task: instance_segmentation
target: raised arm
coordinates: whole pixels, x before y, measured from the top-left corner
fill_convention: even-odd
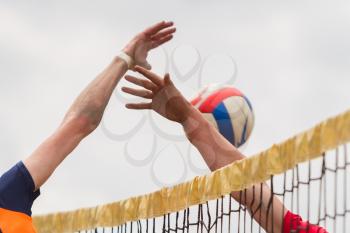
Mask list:
[[[115,87],[128,69],[127,59],[116,56],[112,61],[81,93],[76,99],[66,114],[63,121],[54,133],[43,142],[28,158],[24,160],[24,164],[33,178],[36,190],[44,184],[44,183],[63,160],[75,149],[82,139],[96,129],[100,122],[107,104]],[[163,44],[171,39],[175,29],[172,22],[165,22],[163,21],[149,28],[135,36],[125,47],[122,51],[130,57],[134,64],[142,66],[149,69],[151,68],[146,59],[149,51]]]
[[[242,154],[217,131],[202,115],[202,114],[189,103],[176,88],[170,79],[169,73],[162,78],[151,72],[141,67],[137,67],[134,69],[144,75],[148,79],[141,79],[131,76],[125,76],[128,81],[142,87],[142,89],[136,89],[127,87],[121,88],[124,92],[151,100],[150,102],[145,103],[127,104],[126,107],[132,109],[152,109],[164,117],[170,120],[182,124],[187,137],[194,146],[198,149],[208,166],[212,171],[216,170],[237,160],[243,159],[244,155]],[[236,200],[247,207],[257,222],[268,232],[282,232],[283,222],[283,217],[287,211],[278,198],[271,196],[271,192],[268,186],[263,184],[261,189],[261,185],[257,185],[246,190],[244,196],[239,192],[233,192],[232,195]],[[272,200],[274,208],[269,207]],[[262,202],[258,201],[262,195]]]

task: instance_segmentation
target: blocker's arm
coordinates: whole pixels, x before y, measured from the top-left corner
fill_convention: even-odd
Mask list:
[[[134,69],[145,76],[146,80],[131,76],[126,76],[126,80],[141,87],[141,89],[126,87],[122,88],[123,91],[132,95],[141,97],[149,100],[148,102],[134,103],[125,105],[127,108],[139,110],[146,109],[152,109],[164,117],[170,120],[182,124],[188,138],[191,142],[199,151],[207,164],[212,171],[216,170],[237,160],[243,159],[245,157],[230,143],[203,117],[201,113],[188,102],[174,85],[168,73],[163,78],[141,67],[137,67]],[[263,188],[259,185],[249,188],[244,195],[240,196],[240,192],[233,192],[232,195],[237,201],[247,206],[250,212],[254,213],[254,217],[267,232],[272,232],[272,226],[275,232],[281,232],[283,223],[283,218],[286,211],[283,205],[277,198],[272,196],[269,187],[263,183]],[[273,200],[273,212],[269,205],[271,196]],[[262,193],[262,201],[259,200]]]
[[[246,158],[230,143],[206,120],[203,117],[199,111],[191,107],[191,110],[189,110],[187,120],[182,124],[188,138],[191,142],[198,150],[211,170],[214,171],[235,161]],[[276,197],[272,196],[270,188],[265,184],[260,185],[260,184],[249,188],[244,192],[232,192],[231,194],[234,199],[247,207],[254,218],[267,232],[282,232],[283,223],[283,219],[287,211],[280,200]]]
[[[95,130],[99,124],[103,115],[104,111],[113,91],[120,80],[129,68],[133,68],[133,65],[139,65],[149,69],[150,67],[146,59],[149,51],[172,39],[175,28],[171,28],[173,23],[163,21],[149,28],[135,36],[127,45],[123,50],[124,54],[122,58],[116,57],[101,74],[86,87],[74,102],[68,111],[63,121],[56,131],[39,146],[24,162],[34,181],[35,189],[41,187],[44,183],[63,160],[74,150],[81,140]],[[127,65],[129,58],[134,62]]]

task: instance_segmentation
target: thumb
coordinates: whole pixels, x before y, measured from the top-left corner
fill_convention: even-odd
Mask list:
[[[151,70],[152,66],[146,61],[142,64],[140,64],[141,66],[148,70]]]
[[[173,85],[173,83],[170,77],[169,73],[166,73],[164,77],[164,83],[167,85]]]

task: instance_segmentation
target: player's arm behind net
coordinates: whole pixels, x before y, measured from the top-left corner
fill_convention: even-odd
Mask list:
[[[215,129],[182,95],[174,85],[168,73],[162,78],[155,74],[141,67],[136,67],[135,70],[143,75],[148,79],[142,79],[131,76],[125,77],[128,81],[142,87],[142,89],[136,89],[127,87],[121,88],[124,92],[151,100],[151,102],[145,103],[141,103],[127,104],[126,107],[132,109],[152,109],[167,119],[181,123],[188,138],[201,154],[210,169],[214,171],[235,161],[246,157],[242,154]],[[268,232],[291,232],[299,228],[299,233],[308,232],[326,232],[322,227],[315,226],[303,221],[300,217],[288,211],[279,199],[273,195],[270,189],[266,184],[252,186],[252,187],[241,192],[233,192],[232,197],[241,204],[246,206],[256,221]]]

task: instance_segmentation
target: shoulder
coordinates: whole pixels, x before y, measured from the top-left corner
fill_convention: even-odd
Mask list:
[[[40,191],[34,192],[34,183],[32,178],[30,174],[23,163],[24,162],[19,162],[0,177],[0,208],[4,209],[19,212],[31,216],[31,208],[34,201],[40,194]]]

